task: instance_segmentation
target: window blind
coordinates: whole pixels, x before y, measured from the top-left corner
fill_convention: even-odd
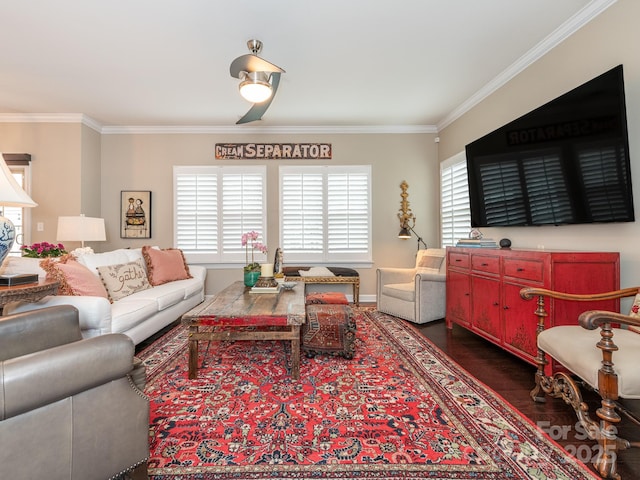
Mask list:
[[[241,244],[241,235],[253,229],[261,234],[260,242],[266,243],[265,235],[267,222],[266,199],[266,166],[235,167],[223,166],[219,167],[211,166],[192,167],[188,166],[175,166],[174,171],[174,242],[177,247],[181,248],[190,261],[205,263],[245,263],[245,249]],[[259,253],[255,261],[265,261],[266,257]]]
[[[470,210],[466,161],[464,154],[460,154],[442,163],[441,170],[441,247],[454,246],[459,239],[467,238],[470,230]]]
[[[371,166],[282,166],[280,170],[280,219],[281,243],[287,261],[314,262],[348,262],[371,261],[371,233],[370,188]]]

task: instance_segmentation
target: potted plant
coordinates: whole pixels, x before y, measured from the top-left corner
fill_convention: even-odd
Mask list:
[[[250,231],[242,235],[242,245],[245,249],[246,264],[244,268],[244,284],[249,287],[253,287],[259,278],[261,271],[260,263],[255,262],[254,255],[255,249],[265,254],[267,253],[267,247],[258,241],[260,234],[255,231]],[[251,250],[251,260],[249,263],[249,250]]]

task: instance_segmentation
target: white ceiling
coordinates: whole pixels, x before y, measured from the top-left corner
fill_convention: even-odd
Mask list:
[[[255,37],[264,43],[261,56],[285,69],[277,95],[262,120],[248,126],[443,126],[610,5],[613,0],[93,0],[0,0],[0,114],[84,114],[101,126],[232,126],[251,106],[238,95],[238,80],[229,76],[229,65],[233,59],[248,52],[246,41]]]

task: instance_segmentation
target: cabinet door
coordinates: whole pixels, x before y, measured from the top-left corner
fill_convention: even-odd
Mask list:
[[[468,327],[470,324],[469,320],[470,316],[470,277],[467,273],[463,273],[453,270],[449,270],[447,279],[446,298],[447,305],[446,314],[447,327],[451,328],[451,322],[455,322]]]
[[[537,318],[534,313],[537,307],[536,301],[526,301],[520,297],[520,290],[525,286],[505,282],[503,286],[503,308],[504,330],[504,348],[514,353],[528,362],[533,363],[537,353],[536,339],[537,323]]]
[[[473,294],[472,299],[472,330],[481,335],[487,337],[491,340],[499,344],[501,343],[501,316],[500,291],[500,281],[497,279],[488,278],[472,275],[471,281]]]

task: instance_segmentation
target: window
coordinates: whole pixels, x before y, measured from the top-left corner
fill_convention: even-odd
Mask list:
[[[346,263],[371,262],[371,166],[281,166],[280,171],[280,220],[281,246],[284,252],[286,262],[323,263]]]
[[[30,244],[30,208],[0,206],[0,215],[4,216],[10,220],[14,225],[16,232],[16,239],[9,254],[16,256],[21,256],[21,246]],[[28,181],[29,177],[29,164],[25,165],[20,162],[14,162],[7,161],[6,163],[18,184],[30,195],[30,186]]]
[[[443,248],[447,246],[454,246],[459,239],[468,237],[471,227],[470,209],[467,176],[466,158],[463,152],[448,159],[441,164],[441,244]]]
[[[241,237],[243,233],[254,230],[261,234],[260,242],[267,243],[266,236],[267,217],[266,204],[266,166],[247,166],[243,167],[225,166],[174,166],[174,244],[184,252],[189,261],[201,263],[245,263],[245,249],[241,244]],[[256,261],[266,261],[266,256],[257,253]]]

